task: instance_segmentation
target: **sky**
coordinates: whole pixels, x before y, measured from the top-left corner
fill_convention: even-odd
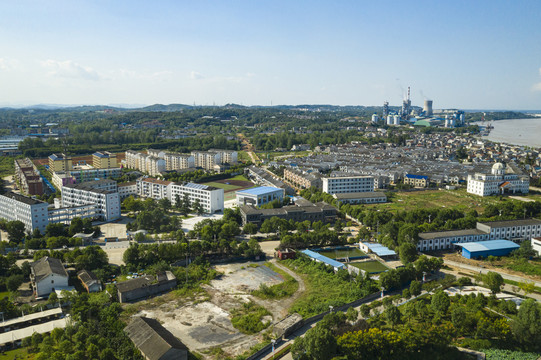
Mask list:
[[[43,104],[65,104],[142,105],[175,103],[205,105],[234,103],[246,105],[313,104],[358,105],[401,105],[407,86],[411,87],[411,103],[420,107],[425,99],[432,99],[435,108],[540,110],[541,103],[541,0],[370,1],[236,0],[115,1],[37,0],[0,1],[0,106],[13,106]]]

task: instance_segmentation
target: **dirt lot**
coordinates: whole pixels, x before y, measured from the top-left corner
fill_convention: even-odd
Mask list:
[[[215,347],[222,349],[228,356],[235,356],[241,354],[263,340],[261,335],[246,335],[241,333],[232,326],[230,319],[230,311],[245,302],[252,300],[264,306],[274,315],[273,319],[268,318],[274,323],[280,320],[280,314],[287,313],[288,304],[280,300],[276,301],[262,301],[249,295],[250,291],[259,288],[260,284],[264,283],[270,286],[283,281],[282,276],[260,263],[247,263],[225,264],[216,266],[217,270],[224,274],[204,287],[211,299],[207,301],[194,301],[186,302],[178,299],[166,302],[156,306],[152,306],[152,300],[142,306],[143,310],[138,314],[161,320],[162,324],[192,350],[203,354]]]

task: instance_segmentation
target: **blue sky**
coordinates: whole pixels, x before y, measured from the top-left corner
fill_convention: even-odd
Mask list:
[[[380,105],[386,100],[392,105],[400,105],[405,89],[410,85],[413,105],[421,105],[425,97],[434,100],[434,108],[497,109],[541,109],[541,1],[460,1],[204,1],[74,1],[17,1],[0,2],[0,105],[57,104],[151,104],[156,103],[217,104],[236,103],[248,105],[295,104]]]

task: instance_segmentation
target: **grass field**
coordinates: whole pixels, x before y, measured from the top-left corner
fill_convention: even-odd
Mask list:
[[[6,351],[1,354],[0,355],[0,359],[5,360],[13,360],[17,359],[21,360],[28,359],[33,359],[35,358],[35,354],[29,354],[27,350],[27,348],[17,348],[17,349]]]
[[[207,182],[209,183],[204,183],[204,185],[212,186],[217,188],[221,188],[224,189],[224,192],[237,190],[243,188],[240,186],[234,185],[221,183],[215,182]]]
[[[362,251],[356,248],[352,248],[348,250],[338,250],[319,252],[320,254],[332,259],[340,258],[351,257],[365,256],[366,254]]]
[[[377,261],[368,261],[364,262],[350,263],[348,264],[351,265],[360,269],[368,272],[369,273],[377,273],[385,271],[389,269],[388,267]]]
[[[492,204],[496,205],[500,202],[499,197],[480,197],[472,194],[468,194],[464,188],[457,190],[432,190],[408,192],[387,193],[390,202],[384,204],[364,205],[368,207],[374,207],[378,209],[392,211],[415,210],[413,209],[424,208],[426,209],[446,207],[466,211],[474,209],[481,213],[487,205]],[[509,200],[513,202],[518,200]]]
[[[235,199],[236,196],[234,191],[251,188],[257,186],[252,183],[243,175],[237,175],[237,176],[227,179],[204,183],[206,185],[224,189],[224,201]]]

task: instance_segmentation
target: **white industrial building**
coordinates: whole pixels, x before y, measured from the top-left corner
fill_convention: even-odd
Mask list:
[[[370,192],[374,192],[374,178],[371,176],[366,176],[346,176],[334,177],[322,178],[322,190],[327,193],[333,195],[339,193],[347,193]]]
[[[537,252],[538,256],[541,256],[541,237],[533,237],[531,240],[531,245],[533,250]]]
[[[253,188],[250,189],[240,190],[236,192],[236,197],[238,206],[245,205],[262,206],[260,205],[266,204],[275,200],[283,201],[285,193],[284,189],[273,187],[265,186]]]
[[[480,173],[476,173],[472,175],[468,175],[467,188],[467,192],[470,193],[481,196],[485,196],[509,193],[529,193],[529,176],[513,173],[506,173],[506,168],[504,164],[500,163],[493,164],[493,166],[490,174]]]
[[[31,232],[36,229],[37,229],[43,234],[49,222],[48,217],[48,203],[12,192],[9,192],[4,194],[0,195],[0,217],[8,221],[20,221],[24,223],[26,231]]]
[[[62,207],[67,208],[74,207],[78,207],[86,205],[94,205],[96,210],[94,217],[100,217],[107,221],[118,219],[121,215],[120,200],[116,182],[112,180],[99,180],[80,184],[73,184],[67,185],[62,188]]]
[[[487,222],[478,222],[475,229],[470,229],[432,232],[420,233],[417,248],[420,251],[426,251],[452,249],[455,243],[473,242],[504,239],[518,242],[541,236],[541,220],[533,219],[524,219],[522,220],[511,220]]]

